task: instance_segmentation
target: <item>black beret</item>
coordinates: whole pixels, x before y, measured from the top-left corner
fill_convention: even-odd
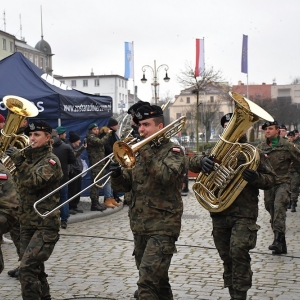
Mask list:
[[[108,121],[108,125],[106,126],[110,127],[118,125],[118,121],[116,119],[112,118]]]
[[[224,129],[224,124],[227,122],[229,122],[233,114],[234,113],[228,113],[224,115],[221,119],[221,125]]]
[[[137,110],[134,117],[133,116],[133,121],[137,124],[141,121],[146,119],[153,118],[161,116],[163,116],[163,112],[160,106],[154,105],[143,105]]]
[[[150,105],[150,103],[148,102],[144,102],[146,101],[139,100],[138,102],[134,104],[128,109],[127,113],[133,115],[134,115],[139,108],[144,105]]]
[[[262,125],[262,129],[264,130],[268,127],[273,125],[278,126],[278,122],[277,121],[273,121],[273,122],[268,121],[266,122]]]
[[[28,136],[29,136],[29,132],[40,131],[42,131],[47,132],[51,134],[52,132],[52,127],[46,122],[41,120],[37,120],[30,123],[24,130],[24,134]]]
[[[291,131],[287,133],[287,136],[290,136],[295,137],[295,132],[293,131]]]
[[[284,125],[280,125],[280,129],[284,129],[287,130],[286,126]]]

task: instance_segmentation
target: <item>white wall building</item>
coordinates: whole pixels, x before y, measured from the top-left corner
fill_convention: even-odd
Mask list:
[[[54,78],[72,88],[80,91],[85,93],[104,96],[108,96],[112,97],[113,101],[113,113],[121,113],[128,110],[128,98],[127,79],[119,75],[96,75],[92,72],[90,76],[66,76],[54,75]]]

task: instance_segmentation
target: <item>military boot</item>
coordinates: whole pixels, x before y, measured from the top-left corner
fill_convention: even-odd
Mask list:
[[[99,201],[97,199],[96,201],[92,200],[91,209],[91,211],[102,211],[106,210],[106,207],[104,205],[100,205]]]
[[[288,203],[287,209],[291,209],[291,202],[293,201],[289,201],[289,205]]]
[[[275,242],[274,245],[269,246],[270,251],[271,250],[275,250],[273,251],[277,253],[275,254],[282,254],[282,249],[283,245],[282,240],[282,236],[283,234],[277,231],[274,231],[275,238]],[[274,247],[271,247],[272,246]]]
[[[134,293],[134,298],[138,299],[138,291],[137,289]]]
[[[291,201],[291,212],[296,212],[296,208],[297,204],[296,206],[296,201]]]
[[[269,250],[273,250],[274,249],[276,240],[275,235],[275,231],[274,233],[274,239],[272,243],[269,247]]]
[[[285,234],[282,233],[281,236],[282,249],[281,252],[276,250],[272,251],[272,254],[275,255],[287,254],[287,247],[286,243]]]
[[[18,267],[14,269],[9,271],[8,272],[7,274],[11,277],[15,277],[15,274],[19,272],[19,267]]]

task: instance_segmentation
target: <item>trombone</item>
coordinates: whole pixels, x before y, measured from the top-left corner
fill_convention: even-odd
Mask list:
[[[64,184],[60,186],[34,203],[33,207],[36,212],[40,217],[44,218],[52,213],[78,196],[85,191],[89,189],[100,181],[107,177],[111,175],[112,171],[106,174],[75,195],[70,198],[63,203],[53,209],[42,214],[37,210],[37,205],[76,179],[93,168],[100,163],[107,159],[111,160],[112,156],[121,166],[121,167],[129,169],[134,168],[135,164],[135,157],[139,150],[144,146],[150,142],[152,142],[152,145],[159,146],[163,140],[168,139],[180,132],[185,125],[187,117],[183,116],[176,120],[149,137],[135,144],[130,147],[127,143],[120,141],[115,142],[113,148],[113,153],[105,157],[93,165],[83,172],[79,174]]]

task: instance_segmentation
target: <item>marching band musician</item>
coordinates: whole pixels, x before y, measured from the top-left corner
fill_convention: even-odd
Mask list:
[[[175,242],[178,238],[180,232],[183,207],[181,192],[185,163],[182,148],[166,139],[159,145],[152,145],[151,142],[141,147],[139,154],[136,158],[136,166],[132,169],[123,169],[116,163],[111,163],[110,167],[112,188],[119,192],[132,192],[132,203],[129,207],[130,226],[134,237],[134,256],[139,273],[138,288],[138,300],[161,299],[173,299],[172,290],[169,281],[168,272],[173,254],[176,252]],[[135,112],[134,121],[139,127],[139,133],[146,138],[156,133],[164,127],[163,110],[157,105],[143,105]]]
[[[24,133],[30,138],[31,147],[23,151],[24,157],[18,149],[14,148],[10,148],[5,152],[11,158],[15,165],[17,172],[17,183],[20,195],[20,212],[19,216],[21,236],[20,241],[21,261],[19,271],[19,275],[23,300],[41,299],[46,300],[51,300],[49,285],[47,279],[44,262],[48,260],[59,238],[60,220],[59,211],[55,212],[48,217],[44,219],[37,215],[33,208],[34,203],[42,197],[45,196],[58,187],[63,174],[59,160],[52,152],[51,141],[51,135],[52,129],[50,125],[43,121],[33,121],[25,128]],[[39,208],[44,212],[49,211],[55,208],[59,202],[59,192],[48,197],[47,200],[39,204]]]
[[[251,258],[248,252],[256,246],[257,234],[260,226],[256,224],[258,213],[258,201],[259,189],[269,189],[275,184],[275,175],[270,165],[262,154],[260,154],[260,163],[257,171],[246,169],[242,175],[244,180],[248,182],[243,190],[231,205],[226,209],[220,212],[211,212],[210,214],[212,219],[213,231],[212,233],[215,245],[223,262],[224,270],[223,274],[224,288],[228,287],[231,299],[247,299],[247,291],[251,288],[252,284]],[[199,164],[197,156],[192,156],[189,162],[189,169],[194,172],[201,172],[208,173],[212,171],[215,163],[208,157],[204,156],[201,162],[201,168],[199,168]],[[225,129],[232,116],[231,113],[224,115],[221,119],[221,126]],[[246,162],[245,157],[241,155],[238,158],[238,165]],[[247,140],[246,135],[243,135],[238,142],[245,143]]]
[[[0,238],[4,234],[12,231],[16,223],[18,223],[19,196],[17,192],[17,187],[10,172],[6,169],[4,165],[0,161],[0,183],[1,187],[0,196]],[[1,274],[4,268],[4,263],[1,248],[1,242],[0,245],[0,272]],[[12,237],[18,251],[19,247],[18,244],[19,240],[16,241],[13,234],[11,234],[11,238]]]
[[[257,146],[259,147],[267,158],[272,166],[276,174],[276,181],[273,188],[265,192],[264,196],[265,208],[270,213],[271,219],[271,227],[274,233],[274,242],[269,246],[269,250],[272,250],[272,254],[278,255],[287,253],[287,249],[285,236],[286,226],[286,210],[290,200],[290,189],[291,179],[289,173],[289,169],[292,162],[295,167],[296,171],[300,172],[298,166],[300,162],[300,151],[298,147],[280,135],[280,128],[277,121],[272,122],[265,122],[262,127],[265,133],[266,140]]]

